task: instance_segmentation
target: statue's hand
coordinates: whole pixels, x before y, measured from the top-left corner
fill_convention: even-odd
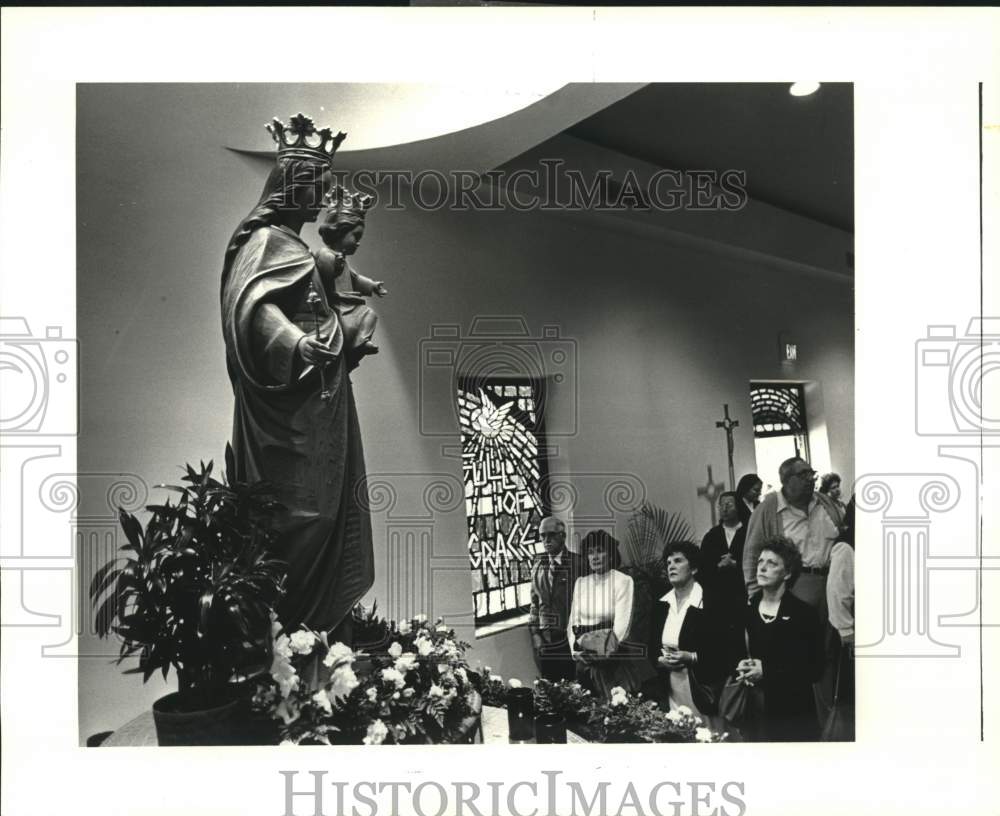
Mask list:
[[[374,289],[373,288],[374,293],[380,297],[383,297],[389,294],[389,292],[383,284],[382,282],[376,282]]]
[[[302,337],[298,344],[298,352],[302,359],[307,363],[313,365],[321,365],[336,360],[337,354],[333,352],[328,348],[313,334],[307,334]]]

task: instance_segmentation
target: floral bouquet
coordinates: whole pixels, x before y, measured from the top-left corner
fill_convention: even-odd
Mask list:
[[[596,702],[588,689],[583,688],[580,683],[567,680],[552,681],[544,679],[537,679],[534,684],[534,701],[536,714],[560,716],[569,721],[578,720],[587,720]]]
[[[328,643],[326,635],[304,627],[288,634],[275,618],[272,623],[274,642],[271,669],[254,696],[254,707],[281,722],[280,733],[283,744],[362,744],[447,742],[468,737],[469,719],[475,715],[470,698],[474,698],[464,655],[468,645],[455,639],[455,633],[439,619],[432,627],[423,615],[412,619],[385,623],[388,645],[385,651],[356,652],[342,643]]]
[[[508,687],[504,682],[502,676],[493,673],[490,666],[484,666],[472,675],[475,686],[481,697],[483,705],[504,708],[507,704],[507,697]],[[522,685],[519,680],[513,679],[510,682],[513,689]]]
[[[622,687],[614,687],[608,704],[595,707],[591,713],[590,724],[600,742],[625,743],[700,742],[722,742],[728,735],[715,733],[702,725],[702,721],[686,706],[680,706],[675,710],[663,711],[655,701],[643,700],[641,694],[631,696]]]

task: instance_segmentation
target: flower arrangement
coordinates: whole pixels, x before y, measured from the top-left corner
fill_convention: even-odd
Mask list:
[[[565,680],[553,681],[538,678],[534,685],[534,700],[536,713],[540,715],[546,714],[560,716],[568,721],[586,720],[595,705],[595,700],[589,690],[583,688],[580,683]]]
[[[469,718],[474,716],[472,687],[464,654],[469,645],[456,640],[454,631],[438,620],[431,626],[424,615],[398,622],[386,621],[383,627],[389,644],[384,651],[356,652],[342,643],[328,643],[325,635],[303,627],[288,634],[277,619],[273,621],[274,649],[271,669],[254,696],[254,707],[281,722],[280,733],[283,744],[360,744],[448,742],[466,737]]]
[[[723,742],[729,734],[713,732],[686,705],[671,711],[663,711],[655,701],[644,699],[641,694],[629,695],[622,687],[615,687],[608,702],[599,700],[577,682],[567,680],[553,681],[538,679],[534,685],[534,706],[537,715],[551,714],[563,717],[575,729],[592,741],[607,743],[712,742]],[[479,688],[485,705],[505,707],[508,687],[499,676],[492,673],[489,667],[484,668]],[[521,685],[518,680],[510,680],[509,686]]]
[[[694,715],[691,709],[686,706],[680,706],[675,710],[663,711],[655,701],[644,700],[641,695],[629,695],[622,687],[614,687],[609,702],[605,705],[595,706],[591,713],[590,720],[596,739],[602,742],[623,743],[700,742],[723,742],[728,735],[715,732],[703,726],[701,718]]]
[[[504,682],[502,676],[493,673],[491,667],[485,666],[472,674],[472,679],[476,689],[481,697],[483,705],[502,708],[506,707],[508,687]],[[520,681],[514,681],[520,686]]]

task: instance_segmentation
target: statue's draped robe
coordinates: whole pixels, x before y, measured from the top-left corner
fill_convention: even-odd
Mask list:
[[[233,444],[238,480],[271,482],[286,510],[279,519],[279,556],[288,562],[287,591],[278,611],[282,623],[293,628],[302,622],[318,631],[330,631],[338,625],[374,583],[373,554],[362,445],[352,387],[347,374],[342,332],[335,312],[329,306],[310,251],[298,236],[283,227],[264,227],[256,230],[234,258],[223,285],[222,307],[228,369],[235,396]],[[301,337],[315,328],[315,318],[307,299],[310,281],[320,295],[321,332],[338,358],[325,367],[325,384],[331,398],[321,398],[320,371],[303,363],[296,350]]]

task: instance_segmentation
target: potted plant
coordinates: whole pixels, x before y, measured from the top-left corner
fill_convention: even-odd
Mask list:
[[[153,712],[160,744],[230,744],[248,741],[249,706],[239,682],[269,667],[271,651],[271,619],[281,592],[286,566],[270,554],[275,535],[271,521],[281,508],[267,485],[234,482],[233,451],[227,446],[227,478],[224,483],[212,477],[213,463],[201,463],[198,470],[187,464],[183,484],[159,486],[180,494],[177,501],[146,507],[151,515],[144,528],[134,516],[119,509],[120,522],[127,540],[122,548],[123,556],[104,565],[91,580],[90,595],[96,611],[96,633],[102,638],[114,633],[122,640],[118,663],[138,655],[138,665],[125,673],[142,673],[144,682],[159,670],[165,679],[171,667],[176,671],[179,690],[154,702]]]
[[[586,732],[584,727],[596,702],[589,691],[583,688],[580,683],[568,680],[552,681],[538,678],[534,683],[536,743],[565,743],[567,738],[567,725],[571,725],[573,731]]]

